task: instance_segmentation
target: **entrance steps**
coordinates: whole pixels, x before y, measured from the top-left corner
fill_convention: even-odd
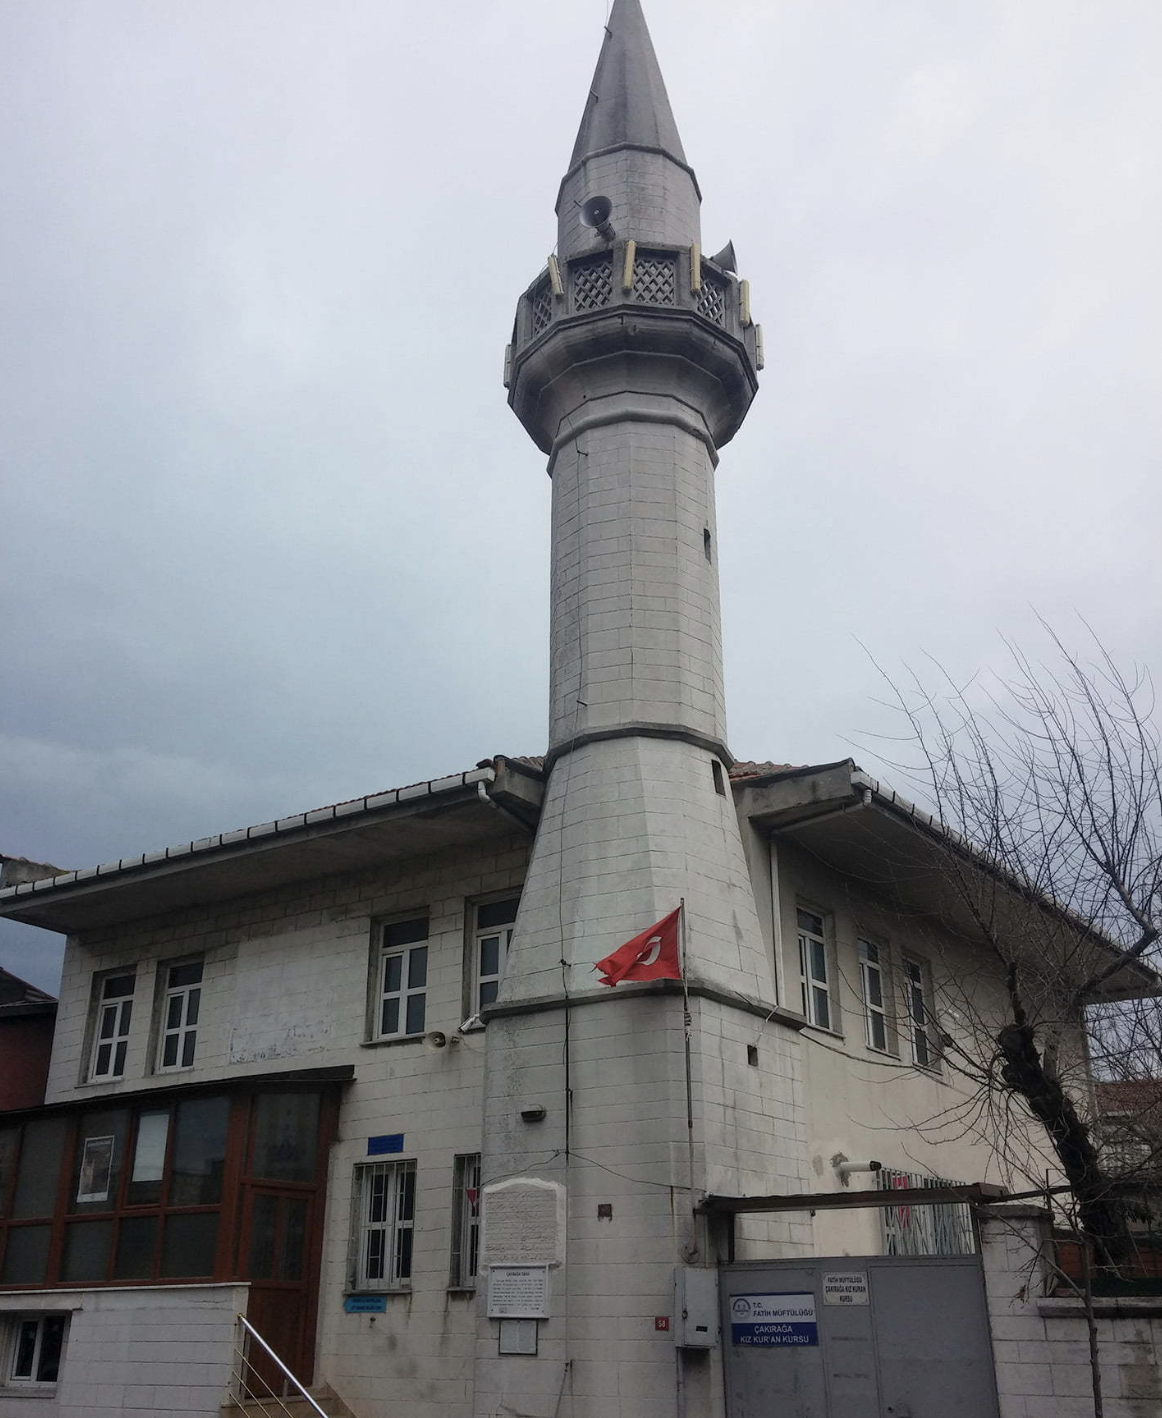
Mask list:
[[[302,1397],[277,1398],[243,1400],[233,1399],[220,1408],[221,1418],[318,1418],[316,1410]],[[356,1418],[351,1410],[329,1386],[325,1384],[309,1388],[311,1396],[330,1418]]]

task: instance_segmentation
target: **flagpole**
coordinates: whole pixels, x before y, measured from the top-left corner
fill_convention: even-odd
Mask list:
[[[680,959],[683,993],[685,1072],[687,1115],[688,1164],[690,1198],[693,1206],[694,1188],[694,1128],[692,1082],[692,1050],[691,1043],[692,1023],[688,985],[686,923],[685,901],[683,896],[680,900],[679,914],[680,934]]]

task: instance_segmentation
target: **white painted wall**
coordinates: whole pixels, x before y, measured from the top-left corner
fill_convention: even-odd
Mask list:
[[[0,1418],[121,1418],[128,1413],[150,1418],[181,1414],[185,1418],[217,1418],[228,1393],[233,1362],[236,1315],[246,1309],[247,1286],[230,1284],[133,1287],[110,1289],[45,1291],[26,1295],[0,1294],[0,1321],[17,1314],[68,1312],[70,1316],[59,1380],[54,1391],[0,1386]]]

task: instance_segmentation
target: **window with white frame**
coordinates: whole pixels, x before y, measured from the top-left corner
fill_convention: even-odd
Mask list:
[[[931,981],[927,964],[913,957],[904,957],[903,962],[905,1000],[905,1011],[913,1063],[920,1067],[935,1068],[938,1064],[931,1010]]]
[[[188,1068],[194,1065],[202,988],[203,963],[200,959],[163,966],[164,988],[161,1003],[157,1061],[157,1070],[164,1071]]]
[[[135,981],[135,973],[122,971],[96,980],[94,987],[95,1011],[93,1022],[93,1038],[88,1077],[91,1081],[121,1078],[124,1073],[125,1061],[131,1020]]]
[[[481,904],[476,907],[476,926],[473,949],[474,980],[471,1012],[476,1013],[496,1000],[514,930],[519,898],[512,898],[501,901]]]
[[[800,907],[797,912],[802,1011],[810,1022],[824,1028],[833,1028],[833,1014],[823,917]]]
[[[476,1285],[478,1272],[480,1221],[481,1155],[476,1153],[456,1156],[455,1163],[453,1198],[453,1217],[451,1283],[453,1287],[470,1288]]]
[[[412,1160],[361,1164],[355,1170],[352,1287],[357,1290],[383,1290],[407,1288],[411,1280],[415,1207],[416,1163]]]
[[[422,1034],[425,1030],[428,951],[428,920],[417,919],[385,924],[379,927],[379,952],[373,1038],[384,1039]]]
[[[865,1017],[866,1040],[869,1047],[886,1053],[889,1049],[889,1027],[886,1003],[887,993],[885,988],[886,950],[881,945],[861,938],[858,942],[859,965],[861,988]]]
[[[68,1317],[60,1314],[45,1314],[18,1316],[11,1320],[5,1374],[7,1382],[13,1385],[44,1386],[55,1385],[58,1379]]]

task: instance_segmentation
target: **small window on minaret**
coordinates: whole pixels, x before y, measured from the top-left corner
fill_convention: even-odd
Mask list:
[[[725,779],[721,763],[716,759],[712,759],[712,774],[716,792],[723,797],[727,796],[726,792]]]
[[[710,529],[704,526],[704,553],[707,561],[712,563],[712,537]]]

